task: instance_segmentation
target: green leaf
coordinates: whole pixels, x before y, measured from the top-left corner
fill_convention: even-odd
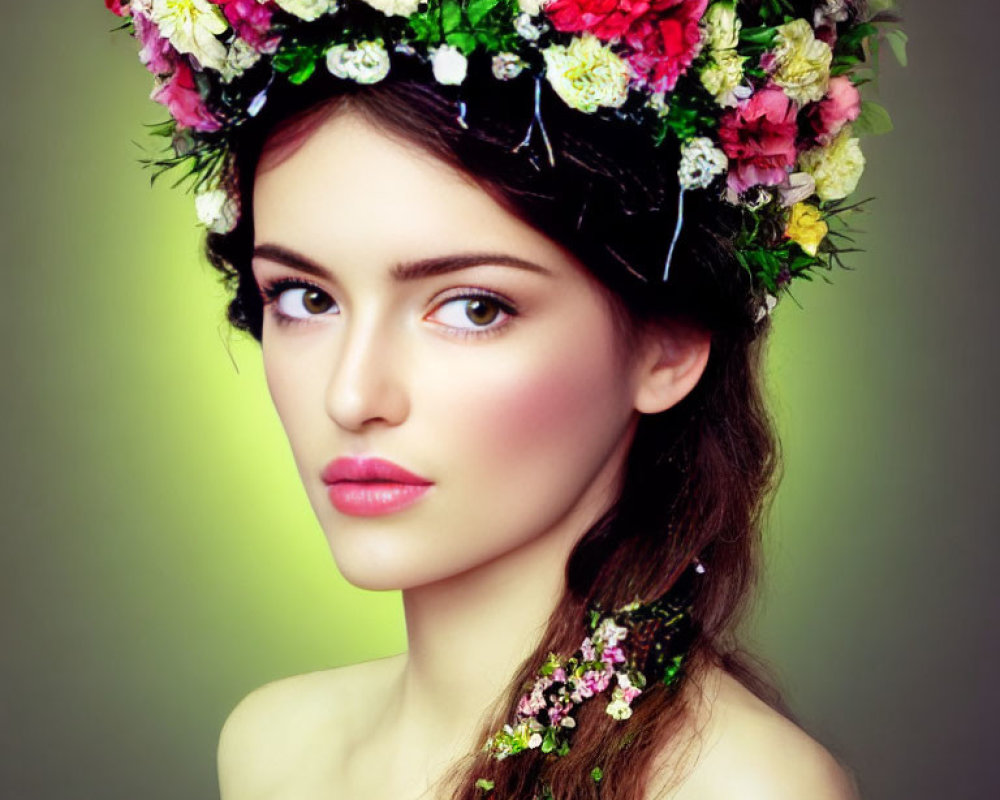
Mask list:
[[[460,3],[456,0],[444,0],[442,7],[442,27],[445,35],[459,28],[462,21],[462,11]]]
[[[897,61],[903,67],[907,67],[907,57],[906,48],[908,40],[907,34],[902,29],[895,29],[886,33],[885,38]]]
[[[599,767],[594,767],[591,772],[590,775],[592,779],[595,783],[599,783],[603,777],[603,770]]]
[[[491,780],[483,778],[478,778],[475,784],[475,787],[482,790],[487,791],[494,789],[495,783]]]
[[[853,124],[852,129],[855,135],[879,135],[888,133],[893,130],[893,124],[887,110],[880,105],[871,101],[863,101],[860,117]]]
[[[475,26],[498,5],[499,0],[470,0],[466,8],[466,12],[470,23]]]
[[[445,34],[445,40],[447,44],[457,47],[463,54],[467,56],[475,50],[476,42],[476,38],[473,34],[463,31],[456,31]]]

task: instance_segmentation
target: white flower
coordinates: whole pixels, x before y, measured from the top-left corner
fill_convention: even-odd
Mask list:
[[[440,83],[446,85],[457,85],[463,82],[467,73],[468,63],[464,54],[456,47],[449,45],[441,45],[431,51],[430,55],[434,77]]]
[[[548,4],[549,0],[517,0],[521,11],[532,16],[537,16],[544,6]]]
[[[615,687],[612,696],[612,701],[606,706],[606,713],[617,720],[625,720],[631,717],[633,712],[631,706],[624,699],[621,687]]]
[[[570,716],[566,716],[561,719],[560,722],[561,727],[568,728],[576,728],[576,723],[574,718]]]
[[[860,147],[859,139],[851,137],[852,129],[846,125],[828,146],[807,151],[799,157],[799,166],[801,170],[808,173],[815,179],[817,196],[825,202],[845,198],[855,190],[865,167],[865,159]]]
[[[813,28],[806,19],[798,19],[777,27],[775,56],[777,67],[772,77],[789,98],[799,103],[804,103],[821,100],[827,93],[833,54],[829,45],[815,38]]]
[[[742,24],[735,9],[735,2],[718,2],[710,6],[701,20],[703,35],[703,43],[713,50],[733,49],[737,47]]]
[[[198,61],[202,68],[210,68],[221,71],[226,63],[227,49],[217,37],[230,27],[220,7],[205,0],[151,0],[150,17],[157,25],[161,33],[179,52],[193,55]]]
[[[698,137],[687,142],[683,145],[678,173],[680,184],[684,189],[693,189],[706,188],[719,175],[725,172],[728,168],[728,158],[722,150],[715,147],[711,139],[704,137]]]
[[[224,82],[229,83],[235,78],[240,76],[260,59],[261,54],[243,38],[236,38],[228,50],[226,61],[221,71]]]
[[[765,303],[759,307],[756,313],[754,321],[756,323],[760,322],[765,316],[769,316],[777,304],[777,297],[770,293],[765,294]]]
[[[646,100],[645,105],[655,111],[659,117],[664,117],[668,115],[670,107],[666,101],[664,92],[657,92],[649,95]]]
[[[306,21],[312,21],[327,13],[331,13],[337,10],[338,6],[337,0],[275,0],[276,4],[282,9],[290,14]]]
[[[224,234],[233,230],[238,220],[239,208],[236,199],[229,196],[227,192],[220,188],[213,188],[196,193],[195,202],[196,214],[200,222],[214,233]]]
[[[492,70],[494,77],[500,80],[509,80],[514,78],[521,73],[526,66],[526,62],[515,53],[501,52],[493,56],[492,61]]]
[[[407,17],[415,13],[420,5],[421,0],[363,0],[363,2],[389,16],[395,15]]]
[[[816,190],[816,182],[812,175],[805,172],[797,172],[788,175],[785,184],[778,187],[778,192],[782,206],[789,207],[801,202],[813,195]]]
[[[543,737],[538,733],[533,733],[530,737],[527,744],[528,748],[533,749],[540,747],[543,741]]]
[[[388,74],[390,67],[389,55],[381,40],[360,41],[354,46],[343,44],[334,45],[327,53],[326,62],[329,72],[339,78],[353,80],[361,84],[371,84],[380,81]]]
[[[818,27],[829,24],[846,21],[849,16],[847,0],[823,0],[814,11],[814,27]]]
[[[515,32],[520,36],[527,41],[537,41],[542,33],[548,29],[548,25],[540,21],[536,23],[530,14],[522,12],[516,16],[514,23]]]
[[[546,65],[546,76],[555,91],[570,107],[592,114],[599,107],[620,107],[628,99],[628,87],[631,74],[627,63],[607,47],[603,46],[596,36],[588,33],[581,37],[574,37],[569,46],[551,45],[541,51]]]

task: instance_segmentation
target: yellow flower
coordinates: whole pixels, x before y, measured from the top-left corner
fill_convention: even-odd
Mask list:
[[[859,139],[851,137],[852,129],[846,125],[828,146],[807,151],[799,157],[799,166],[801,170],[812,175],[816,182],[816,192],[820,199],[826,201],[838,200],[846,197],[854,191],[864,170],[865,159],[860,147]]]
[[[820,210],[812,205],[800,202],[792,207],[789,220],[784,234],[793,241],[800,245],[805,252],[812,256],[816,256],[820,244],[828,233],[828,225],[822,218]]]
[[[775,53],[777,68],[772,78],[785,92],[790,99],[800,103],[804,103],[821,100],[827,92],[833,54],[829,45],[815,38],[812,26],[803,18],[777,27],[777,48]]]
[[[744,77],[743,67],[746,57],[738,55],[735,50],[720,50],[713,53],[711,62],[702,71],[700,77],[703,86],[713,95],[720,106],[727,107],[735,107],[740,97],[739,89]]]
[[[716,2],[708,8],[701,21],[703,32],[703,43],[711,50],[733,49],[737,47],[742,24],[735,9],[735,2]]]
[[[606,47],[592,34],[587,33],[580,37],[575,37],[569,46],[549,45],[542,52],[546,65],[546,76],[555,92],[571,107],[591,114],[601,106],[619,107],[627,100],[630,72],[627,63]]]
[[[179,52],[193,55],[198,61],[202,68],[212,68],[220,71],[225,67],[227,59],[227,47],[216,37],[229,29],[229,24],[219,6],[210,3],[206,0],[152,0],[150,17],[157,25],[161,33]]]

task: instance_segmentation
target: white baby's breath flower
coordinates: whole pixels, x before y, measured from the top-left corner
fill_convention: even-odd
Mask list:
[[[380,11],[387,16],[397,15],[407,17],[415,13],[420,5],[421,0],[362,0],[368,5]]]
[[[600,107],[619,107],[627,101],[630,76],[628,64],[607,47],[603,46],[596,36],[589,34],[574,38],[569,46],[551,45],[542,50],[546,66],[546,76],[555,91],[570,107],[592,114]]]
[[[353,46],[348,44],[336,44],[327,52],[326,61],[328,72],[341,79],[349,79],[361,84],[371,84],[382,80],[388,74],[390,67],[389,55],[381,39],[367,41],[362,41]]]
[[[516,54],[507,52],[501,52],[493,56],[492,61],[492,72],[495,78],[502,80],[509,80],[518,76],[528,64]]]
[[[686,142],[683,146],[681,152],[681,158],[678,174],[680,185],[685,189],[695,189],[706,188],[719,175],[725,172],[728,167],[728,158],[722,150],[715,147],[711,139],[704,137],[699,137]]]
[[[201,191],[195,194],[195,202],[196,214],[200,222],[212,232],[222,234],[232,231],[237,223],[239,210],[237,201],[221,188],[215,188]]]
[[[536,22],[529,13],[522,12],[515,17],[514,24],[515,31],[519,36],[527,41],[537,41],[543,32],[548,29],[548,25],[541,21]]]
[[[312,21],[326,14],[334,12],[338,9],[338,0],[275,0],[276,4],[282,9],[290,14],[306,21]]]
[[[228,49],[226,61],[221,71],[224,82],[229,83],[259,61],[261,54],[245,40],[237,37]]]
[[[229,28],[229,24],[219,6],[204,0],[152,0],[149,13],[152,20],[158,27],[161,33],[179,52],[193,55],[202,67],[221,71],[226,63],[227,49],[217,37]]]
[[[735,2],[718,2],[711,5],[707,10],[701,21],[702,31],[702,40],[705,46],[713,50],[733,49],[737,47],[742,24],[736,11]]]
[[[446,85],[458,85],[463,82],[467,74],[468,64],[466,57],[458,48],[450,45],[441,45],[431,51],[430,55],[434,77],[440,83]]]
[[[852,130],[850,126],[846,126],[828,146],[807,151],[799,157],[799,166],[801,170],[808,173],[815,179],[816,193],[822,201],[842,200],[855,190],[865,167],[865,159],[860,147],[859,139],[851,137]]]
[[[800,103],[818,101],[826,95],[829,86],[830,70],[833,54],[829,45],[815,38],[813,28],[806,19],[798,19],[777,27],[775,58],[777,66],[772,78],[785,92],[790,99]]]

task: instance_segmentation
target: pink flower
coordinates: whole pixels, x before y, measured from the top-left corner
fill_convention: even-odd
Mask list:
[[[634,21],[647,12],[651,3],[647,0],[626,0],[622,3],[611,0],[553,0],[543,9],[556,30],[568,32],[590,32],[603,41],[609,41],[621,37]]]
[[[648,87],[651,92],[670,92],[701,50],[702,37],[699,22],[707,7],[708,0],[653,0],[647,13],[635,21],[624,34],[624,42],[630,50],[626,57],[636,76],[638,85]]]
[[[616,645],[614,646],[606,646],[602,653],[602,661],[606,664],[611,665],[624,662],[626,659],[621,647]]]
[[[133,21],[135,28],[135,36],[141,46],[139,54],[140,60],[153,75],[167,75],[173,73],[180,59],[180,55],[170,42],[160,34],[157,24],[141,13],[136,12],[133,17]]]
[[[151,96],[153,100],[167,106],[171,114],[180,126],[206,132],[217,131],[222,124],[210,114],[195,86],[192,70],[185,61],[178,61],[174,74],[165,80],[158,79]]]
[[[760,90],[735,108],[724,113],[720,121],[719,138],[723,149],[730,160],[728,185],[734,192],[742,192],[756,185],[774,186],[784,183],[789,169],[796,161],[797,107],[780,88],[772,84]]]
[[[105,0],[106,6],[111,12],[120,17],[124,17],[129,13],[128,6],[129,0]]]
[[[244,40],[259,52],[269,53],[275,50],[281,37],[270,35],[272,14],[276,7],[270,0],[264,4],[258,0],[211,0],[217,5],[221,6],[226,17],[239,37]]]
[[[861,95],[849,78],[842,76],[831,78],[827,95],[818,102],[809,106],[805,111],[806,119],[815,137],[816,142],[821,145],[828,145],[847,123],[856,120],[861,112]]]

